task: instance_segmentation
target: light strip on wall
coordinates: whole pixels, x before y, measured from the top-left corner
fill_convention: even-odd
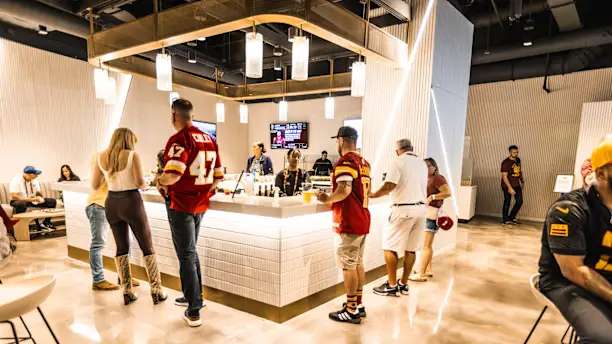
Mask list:
[[[391,137],[390,132],[396,124],[395,120],[398,114],[399,105],[406,95],[406,89],[409,78],[413,68],[414,62],[416,58],[416,52],[418,52],[422,43],[424,34],[431,17],[432,10],[436,0],[429,0],[426,10],[424,14],[424,19],[419,27],[413,48],[408,59],[408,62],[405,69],[402,69],[402,78],[395,90],[395,96],[393,101],[392,110],[386,118],[386,125],[381,137],[386,138],[379,141],[377,146],[374,160],[373,169],[378,168],[381,159],[384,155],[384,151],[388,149],[389,145],[388,140]]]
[[[433,86],[431,89],[431,95],[438,132],[441,142],[442,151],[446,169],[446,176],[449,180],[449,186],[451,189],[451,197],[453,208],[455,212],[455,215],[458,215],[458,206],[456,201],[457,191],[455,188],[455,184],[453,180],[453,176],[450,169],[450,165],[448,157],[448,153],[446,148],[446,144],[442,130],[441,122],[438,110],[437,101],[435,94]]]

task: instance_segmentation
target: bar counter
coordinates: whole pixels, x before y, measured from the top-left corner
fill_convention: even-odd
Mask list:
[[[278,322],[283,322],[323,303],[343,293],[341,272],[335,264],[331,210],[328,206],[315,202],[305,205],[301,196],[276,199],[264,197],[238,195],[233,199],[229,195],[218,194],[212,198],[209,210],[203,218],[198,244],[206,298]],[[142,192],[164,285],[180,291],[178,261],[175,254],[163,199],[156,190]],[[85,213],[86,201],[90,188],[88,183],[80,182],[55,184],[57,189],[63,191],[66,217],[68,256],[87,261],[91,234]],[[381,246],[381,230],[388,215],[388,203],[376,203],[370,206],[372,217],[371,234],[367,237],[364,264],[370,280],[384,275],[384,261]],[[142,254],[133,236],[130,253],[136,278],[144,278]],[[106,269],[115,270],[111,257],[115,255],[115,245],[109,229],[107,244],[103,252]]]

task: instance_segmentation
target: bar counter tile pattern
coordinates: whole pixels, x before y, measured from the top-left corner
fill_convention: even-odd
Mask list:
[[[337,284],[342,281],[340,270],[336,267],[333,246],[334,234],[332,230],[330,211],[283,219],[253,215],[211,210],[204,217],[197,249],[200,256],[204,285],[279,307],[286,305]],[[152,202],[145,202],[161,272],[178,277],[178,261],[175,254],[164,204]],[[67,241],[69,245],[88,250],[90,239],[89,225],[84,211],[86,199],[85,193],[66,191],[64,195],[66,202]],[[382,265],[380,229],[387,217],[386,204],[377,204],[372,207],[373,219],[373,234],[368,236],[365,261],[366,269],[371,269]],[[135,240],[132,236],[130,255],[134,264],[142,265],[142,254]],[[103,252],[104,256],[113,257],[115,245],[109,229],[107,244]]]

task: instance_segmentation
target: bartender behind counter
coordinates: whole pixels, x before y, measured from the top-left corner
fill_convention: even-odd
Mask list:
[[[293,196],[298,194],[300,186],[304,183],[306,176],[303,170],[298,167],[298,163],[302,153],[296,149],[290,149],[287,154],[288,167],[276,175],[275,186],[280,188],[281,194],[285,196]]]
[[[249,157],[247,162],[247,166],[246,173],[254,173],[257,175],[268,175],[273,174],[273,167],[271,159],[264,154],[266,152],[263,142],[255,142],[252,148],[253,152],[253,156]]]

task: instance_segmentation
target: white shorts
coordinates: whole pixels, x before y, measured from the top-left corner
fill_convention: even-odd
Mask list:
[[[421,236],[425,228],[426,219],[424,207],[415,207],[407,206],[405,207],[393,207],[390,214],[388,224],[383,231],[383,250],[389,251],[393,251],[397,253],[402,253],[406,251],[414,252],[420,249],[422,244]],[[401,209],[403,208],[414,208],[412,209]]]

